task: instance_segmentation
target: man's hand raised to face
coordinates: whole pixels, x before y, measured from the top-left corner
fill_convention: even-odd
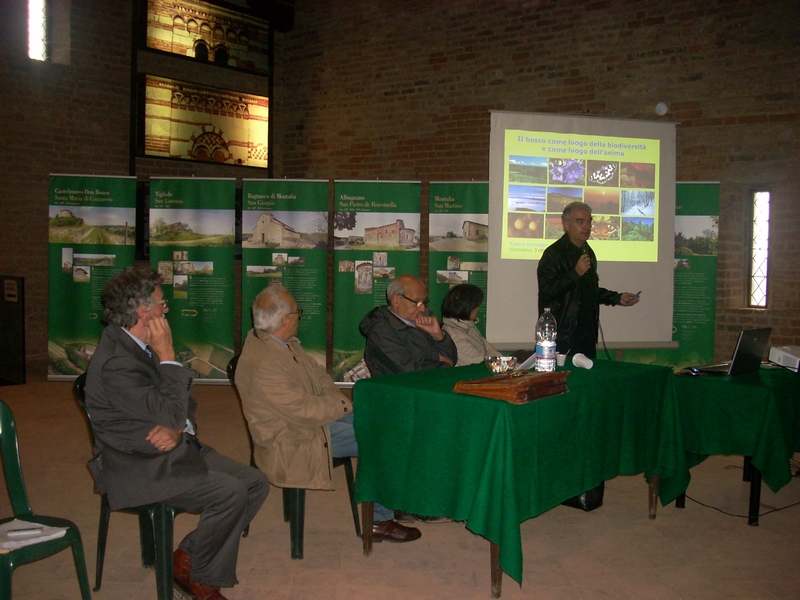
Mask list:
[[[166,318],[162,317],[152,319],[147,322],[147,326],[150,333],[149,345],[158,356],[160,361],[175,361],[175,354],[171,329]]]
[[[437,341],[441,341],[444,337],[444,334],[436,317],[432,316],[421,315],[414,321],[417,328],[428,333],[431,337]]]

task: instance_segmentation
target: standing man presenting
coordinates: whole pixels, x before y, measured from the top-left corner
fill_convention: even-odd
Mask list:
[[[95,455],[89,464],[99,492],[106,493],[112,510],[161,502],[201,516],[197,528],[185,537],[174,554],[173,573],[176,584],[200,600],[225,600],[219,591],[219,587],[232,587],[237,583],[236,566],[241,535],[266,499],[269,489],[268,481],[261,472],[219,454],[196,438],[196,403],[190,391],[194,373],[176,361],[171,331],[166,316],[168,310],[159,275],[151,269],[129,267],[112,276],[103,293],[103,318],[107,325],[89,364],[85,389],[86,403],[96,437]]]
[[[557,352],[574,354],[581,353],[590,358],[596,358],[600,304],[630,306],[639,302],[639,296],[628,292],[620,293],[600,287],[595,254],[587,242],[591,235],[592,223],[592,208],[583,202],[572,202],[565,207],[562,214],[562,223],[565,234],[544,251],[537,270],[539,315],[548,307],[557,321]]]
[[[449,334],[442,330],[435,316],[427,315],[428,298],[426,287],[419,278],[406,274],[400,276],[388,286],[386,293],[388,305],[375,308],[366,315],[359,325],[360,332],[366,337],[365,360],[373,377],[394,373],[404,373],[451,367],[457,363],[457,352],[455,344]]]

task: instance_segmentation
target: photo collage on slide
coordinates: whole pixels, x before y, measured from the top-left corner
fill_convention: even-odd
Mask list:
[[[654,241],[656,207],[656,164],[650,163],[513,155],[508,158],[508,174],[507,237],[546,240],[556,240],[563,235],[561,216],[564,207],[573,202],[583,202],[592,207],[593,217],[591,240],[616,241]]]

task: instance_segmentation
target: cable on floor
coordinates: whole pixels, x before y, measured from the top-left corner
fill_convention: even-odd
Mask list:
[[[703,507],[710,508],[728,516],[740,518],[749,518],[749,515],[743,515],[726,512],[718,508],[702,502],[691,497],[687,494],[685,494],[685,498]],[[772,513],[781,511],[800,505],[800,501],[798,501],[789,505],[769,510],[758,515],[760,517],[768,515]],[[790,468],[800,467],[800,462],[790,458]],[[743,470],[742,466],[733,464],[735,465],[727,465],[724,469],[732,469]],[[795,477],[800,477],[800,469],[795,473]]]

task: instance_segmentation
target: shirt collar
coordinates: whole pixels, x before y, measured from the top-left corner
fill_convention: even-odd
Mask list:
[[[288,349],[289,347],[288,342],[286,342],[278,338],[271,334],[268,334],[270,337],[276,341],[281,344],[286,348]]]
[[[130,336],[140,347],[142,350],[146,350],[147,344],[141,340],[125,328],[121,328],[124,332]]]
[[[390,309],[391,314],[393,315],[403,322],[407,325],[412,327],[416,327],[415,323],[407,320],[401,317],[395,313]]]

